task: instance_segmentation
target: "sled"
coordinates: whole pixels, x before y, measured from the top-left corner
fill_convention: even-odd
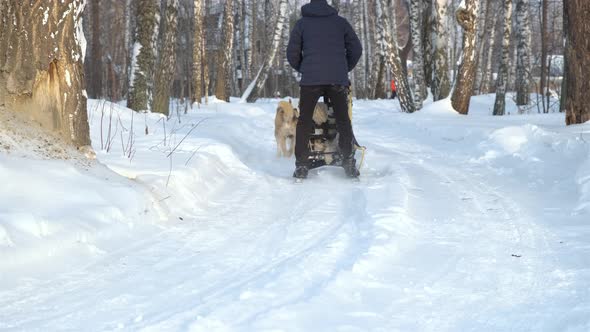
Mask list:
[[[338,146],[338,135],[335,116],[334,115],[333,105],[327,96],[323,96],[324,102],[327,106],[328,110],[328,120],[320,125],[314,123],[313,131],[310,137],[309,145],[310,149],[309,161],[310,169],[326,166],[342,166],[343,157]],[[361,151],[361,156],[358,169],[361,169],[365,158],[366,147],[359,145],[353,133],[354,154],[356,155],[356,151]],[[352,123],[352,95],[349,86],[348,91],[348,113]]]

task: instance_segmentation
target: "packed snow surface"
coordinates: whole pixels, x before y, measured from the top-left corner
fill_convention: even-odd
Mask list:
[[[492,117],[493,96],[474,97],[469,116],[454,114],[448,100],[428,104],[416,114],[400,114],[398,101],[354,101],[354,126],[357,139],[368,148],[359,183],[347,180],[339,167],[311,170],[309,180],[295,185],[291,177],[295,160],[277,157],[273,133],[276,99],[251,104],[213,101],[184,115],[183,105],[169,119],[153,114],[134,113],[121,106],[101,101],[89,101],[89,118],[97,162],[84,164],[68,160],[44,160],[25,153],[32,147],[9,143],[0,152],[0,331],[384,331],[590,331],[590,125],[565,126],[562,114],[516,115],[514,104],[509,102],[510,116]],[[0,131],[2,142],[9,139]]]

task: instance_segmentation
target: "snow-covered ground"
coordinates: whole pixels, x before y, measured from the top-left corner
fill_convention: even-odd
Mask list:
[[[474,97],[470,116],[461,116],[449,111],[448,101],[431,104],[417,114],[402,114],[396,101],[355,101],[354,124],[357,138],[368,150],[360,182],[349,182],[338,167],[313,170],[308,181],[296,186],[291,179],[295,160],[277,158],[273,132],[276,99],[253,104],[217,102],[167,121],[156,115],[134,114],[122,107],[100,101],[89,102],[89,120],[98,162],[44,160],[0,130],[0,169],[0,330],[5,331],[136,331],[590,331],[590,125],[565,127],[562,114],[516,115],[514,104],[508,103],[512,116],[490,117],[493,96]]]

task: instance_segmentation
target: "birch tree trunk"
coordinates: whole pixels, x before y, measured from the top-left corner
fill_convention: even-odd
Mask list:
[[[498,19],[501,16],[494,10],[499,7],[492,5],[492,10],[491,10],[493,17],[492,23],[490,29],[490,36],[488,40],[487,47],[483,52],[486,53],[485,60],[483,64],[483,74],[480,91],[487,93],[492,92],[493,71],[492,69],[493,53],[496,46],[495,44],[497,27]]]
[[[130,89],[128,97],[127,106],[136,111],[144,111],[148,110],[152,103],[152,94],[154,78],[154,70],[156,62],[156,47],[158,36],[160,12],[160,0],[136,0],[137,5],[136,9],[137,15],[135,43],[133,47],[132,64],[130,83]]]
[[[232,88],[234,95],[241,95],[242,91],[241,80],[241,71],[243,67],[243,56],[242,29],[242,23],[243,19],[242,12],[242,1],[237,0],[235,4],[235,15],[234,34],[234,38],[235,44],[233,48],[233,52],[234,54],[231,59],[231,78]]]
[[[451,100],[453,108],[461,114],[467,114],[469,110],[470,101],[476,81],[477,61],[477,48],[476,44],[477,34],[477,25],[478,19],[477,15],[479,11],[478,0],[464,0],[464,6],[460,6],[456,13],[456,17],[457,21],[464,31],[463,36],[463,59],[457,76],[456,83]]]
[[[371,69],[373,68],[374,58],[374,49],[371,37],[371,30],[370,13],[369,9],[375,7],[369,7],[369,1],[363,1],[362,4],[363,17],[363,21],[364,29],[363,27],[364,38],[363,53],[365,64],[365,73],[364,77],[365,81],[364,83],[365,89],[365,96],[369,96],[371,90],[370,81],[372,74]]]
[[[249,27],[247,37],[248,35],[248,43],[247,60],[246,64],[247,70],[247,81],[249,85],[253,78],[254,72],[253,67],[255,62],[254,61],[256,42],[255,43],[254,35],[257,16],[257,8],[258,0],[246,0],[248,4],[249,10]]]
[[[423,56],[424,50],[422,42],[423,38],[422,36],[423,28],[422,29],[423,15],[422,10],[423,0],[411,0],[410,7],[410,15],[411,35],[413,46],[413,65],[414,87],[414,101],[416,109],[419,110],[422,108],[422,103],[425,98],[424,92],[426,91],[424,75],[424,65]]]
[[[392,41],[388,40],[388,35],[391,35],[391,25],[389,11],[386,6],[387,4],[380,0],[375,1],[375,11],[377,20],[376,39],[377,46],[376,51],[371,72],[373,85],[370,87],[371,91],[370,95],[372,99],[387,99],[386,89],[385,91],[387,85],[385,81],[386,58],[390,47],[388,44]]]
[[[434,25],[433,4],[432,0],[423,0],[423,4],[422,9],[423,9],[422,26],[422,37],[424,68],[423,70],[424,74],[425,83],[425,87],[432,87],[434,65],[433,64],[433,31]],[[427,90],[424,91],[424,97],[428,96],[427,95]]]
[[[386,51],[385,58],[393,70],[393,74],[396,85],[401,108],[402,112],[412,113],[416,110],[413,102],[410,88],[408,83],[407,76],[403,68],[401,61],[399,48],[397,44],[397,24],[395,15],[390,16],[392,5],[390,0],[378,0],[376,4],[378,23],[377,29],[379,36],[380,49]],[[393,30],[395,34],[388,33]]]
[[[132,60],[133,38],[130,36],[135,29],[135,16],[133,12],[133,8],[135,8],[134,3],[135,0],[125,0],[124,11],[125,29],[124,33],[125,53],[125,74],[122,78],[121,86],[125,86],[123,92],[125,97],[127,97],[129,93],[129,85],[130,81],[129,78],[131,74],[132,68]]]
[[[505,111],[505,99],[508,80],[508,73],[510,66],[510,44],[512,20],[512,0],[504,0],[503,13],[504,11],[502,54],[501,62],[496,84],[496,95],[493,113],[493,115],[504,115]]]
[[[568,0],[564,2],[564,15],[566,18],[566,46],[565,55],[567,64],[566,69],[567,86],[565,95],[566,121],[567,125],[583,123],[590,120],[590,79],[590,57],[588,36],[590,36],[590,2],[586,0]]]
[[[494,0],[487,0],[485,6],[480,6],[480,12],[479,19],[482,20],[483,18],[483,24],[481,24],[481,20],[478,24],[477,41],[477,56],[476,77],[474,91],[475,89],[475,94],[481,94],[482,83],[484,78],[485,72],[485,51],[484,46],[489,45],[489,34],[486,39],[486,33],[490,33],[491,30],[490,25],[492,24],[493,18],[495,14],[492,10]]]
[[[91,34],[92,40],[90,48],[92,51],[88,60],[87,68],[88,84],[87,83],[88,94],[93,98],[102,98],[102,52],[100,36],[101,36],[101,21],[100,8],[101,0],[95,0],[91,2],[90,10],[91,9],[92,30]]]
[[[162,49],[157,66],[155,77],[155,90],[152,110],[155,112],[169,115],[170,94],[176,71],[177,37],[178,31],[177,27],[178,23],[178,0],[167,0],[165,11],[161,48]]]
[[[531,63],[530,59],[531,45],[531,32],[529,16],[529,0],[516,0],[517,49],[516,74],[516,85],[517,97],[516,102],[517,106],[529,105],[530,93],[530,84]]]
[[[282,31],[285,27],[287,19],[287,0],[280,0],[278,7],[278,15],[272,41],[271,47],[267,57],[263,65],[254,79],[251,83],[251,87],[247,88],[241,99],[249,102],[253,102],[257,99],[259,94],[263,91],[264,87],[277,53],[282,35]]]
[[[200,106],[203,95],[203,41],[204,37],[203,32],[203,5],[202,0],[194,0],[194,28],[193,51],[193,84],[194,90],[192,103],[196,103]]]
[[[217,99],[229,102],[229,79],[230,75],[229,70],[231,66],[233,45],[234,24],[233,5],[235,0],[226,0],[224,9],[223,24],[223,44],[218,55],[217,75],[216,82],[216,95]]]
[[[206,106],[208,103],[208,99],[210,91],[210,77],[209,62],[209,58],[206,47],[206,37],[207,35],[206,28],[203,24],[202,28],[201,49],[202,50],[203,76],[203,83],[204,101]],[[206,3],[205,8],[205,13],[209,13],[210,4]]]
[[[368,71],[366,67],[367,61],[366,49],[361,56],[361,58],[359,62],[353,71],[356,95],[361,98],[366,98],[367,94],[366,95],[367,86],[366,82],[366,78]],[[364,2],[354,2],[353,5],[355,15],[354,24],[355,29],[358,33],[359,38],[363,47],[365,44],[365,33],[364,26],[365,16],[363,11],[366,1]]]
[[[332,5],[331,3],[332,7],[333,7],[337,10],[340,11],[340,0],[332,0]]]
[[[447,20],[449,5],[449,0],[435,0],[435,6],[434,6],[436,18],[435,19],[434,56],[433,60],[434,64],[432,90],[434,101],[437,101],[448,97],[451,89],[451,85],[449,69],[448,51],[450,42],[449,37],[449,28]]]
[[[242,45],[244,49],[241,54],[244,58],[242,62],[243,64],[242,72],[243,80],[242,85],[244,86],[249,80],[251,76],[250,71],[252,52],[251,42],[252,38],[251,33],[252,35],[252,4],[252,0],[242,0],[243,12],[244,13],[243,20],[243,32]]]
[[[548,113],[549,109],[549,104],[546,105],[545,99],[544,97],[546,93],[545,91],[547,74],[548,70],[547,63],[548,37],[548,24],[547,20],[548,16],[548,0],[542,0],[542,10],[541,33],[541,50],[540,81],[539,94],[541,94],[542,98],[543,113]]]
[[[0,0],[0,67],[0,103],[4,103],[7,110],[24,114],[38,123],[47,130],[58,133],[65,141],[78,147],[90,146],[89,128],[87,118],[87,99],[85,90],[83,61],[85,57],[86,42],[83,33],[81,18],[85,5],[83,0],[38,1],[28,0]]]

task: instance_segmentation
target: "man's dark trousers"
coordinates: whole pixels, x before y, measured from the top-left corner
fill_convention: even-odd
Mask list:
[[[301,86],[299,108],[300,106],[300,115],[297,123],[295,153],[296,159],[296,166],[309,166],[309,139],[314,127],[313,114],[316,104],[321,96],[326,96],[330,101],[334,110],[334,114],[339,135],[339,147],[344,159],[351,158],[353,149],[353,135],[350,117],[348,111],[348,87],[340,85],[319,85],[317,86]]]

